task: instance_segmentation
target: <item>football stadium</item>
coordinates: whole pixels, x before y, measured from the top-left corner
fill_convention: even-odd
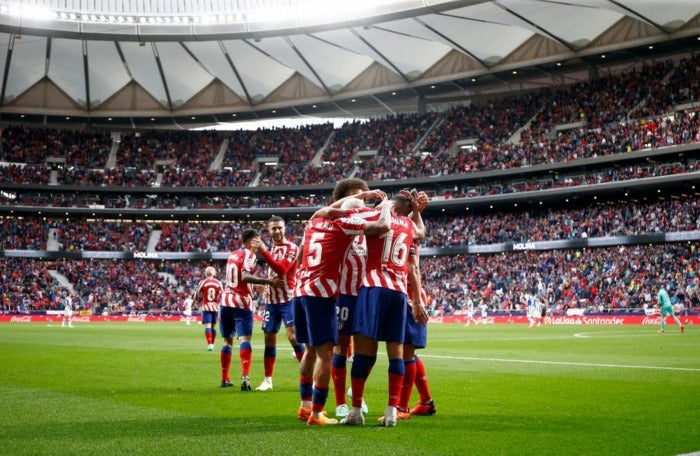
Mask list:
[[[700,331],[700,119],[700,2],[693,0],[148,0],[0,0],[0,399],[0,455],[305,454],[700,455]]]

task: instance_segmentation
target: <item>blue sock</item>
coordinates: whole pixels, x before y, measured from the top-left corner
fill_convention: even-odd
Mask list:
[[[334,353],[332,359],[332,366],[336,368],[346,368],[347,362],[347,358],[348,357],[337,354]]]
[[[395,373],[399,375],[404,375],[404,360],[400,358],[394,358],[396,359],[391,359],[389,360],[389,364],[388,371],[391,372]]]
[[[329,388],[321,388],[317,386],[313,386],[313,391],[312,402],[315,404],[320,404],[325,405],[328,397],[329,392]]]
[[[276,347],[267,347],[266,345],[264,352],[264,357],[276,357]]]
[[[313,382],[300,382],[300,388],[299,386],[300,396],[303,401],[306,398],[310,398],[312,397],[313,389]]]
[[[377,357],[372,357],[365,355],[356,353],[354,356],[354,359],[351,370],[351,378],[362,378],[367,379],[371,370],[376,362]]]

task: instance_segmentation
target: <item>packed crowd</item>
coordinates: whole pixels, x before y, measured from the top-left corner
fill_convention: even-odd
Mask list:
[[[667,282],[674,300],[688,308],[698,306],[700,296],[698,268],[700,264],[699,242],[685,243],[619,246],[594,249],[538,251],[525,251],[489,256],[446,256],[421,259],[422,280],[430,297],[430,311],[432,315],[448,315],[465,311],[467,299],[486,304],[490,310],[504,311],[522,309],[522,294],[527,293],[538,296],[555,312],[573,308],[582,308],[594,311],[651,307],[653,297],[661,284]]]
[[[640,159],[624,164],[617,163],[595,168],[590,167],[568,171],[544,172],[532,174],[528,177],[516,176],[507,176],[499,178],[466,180],[458,185],[433,182],[426,190],[430,197],[439,200],[508,194],[520,192],[574,187],[614,182],[695,172],[700,170],[700,161],[691,157],[679,157],[674,154],[667,156],[658,156],[651,160]],[[153,209],[181,208],[186,209],[225,209],[318,206],[331,203],[329,196],[316,192],[294,193],[290,191],[270,193],[228,194],[220,193],[214,196],[205,194],[165,194],[141,196],[130,194],[93,194],[81,192],[60,193],[35,191],[21,192],[16,191],[11,194],[0,194],[0,204],[12,205],[66,207],[89,207]]]
[[[66,163],[57,176],[59,185],[174,186],[218,187],[223,186],[291,186],[305,184],[332,183],[356,170],[356,176],[369,180],[395,179],[475,172],[480,170],[516,168],[543,163],[567,162],[584,158],[700,141],[700,119],[695,108],[674,113],[671,108],[699,100],[697,55],[675,63],[670,61],[651,63],[616,74],[556,89],[546,89],[516,97],[509,97],[480,105],[460,106],[443,113],[403,114],[363,122],[351,121],[336,129],[329,124],[302,127],[233,132],[150,132],[125,134],[118,145],[116,169],[104,169],[111,142],[109,134],[9,127],[2,131],[0,161],[31,164],[3,172],[3,182],[46,184],[49,172],[36,167],[46,166],[48,156],[66,157]],[[221,165],[210,168],[225,140],[227,144]],[[266,166],[255,159],[275,156],[277,166]],[[465,148],[454,147],[457,140],[472,140]],[[163,167],[156,172],[153,168],[159,160]]]
[[[464,312],[467,298],[487,304],[489,311],[512,311],[524,308],[523,293],[539,295],[555,313],[574,307],[595,311],[642,308],[653,305],[652,298],[662,281],[668,283],[673,300],[688,308],[700,306],[699,274],[700,255],[698,242],[683,243],[620,246],[592,249],[512,252],[507,254],[427,257],[421,259],[422,282],[429,297],[427,305],[431,315],[440,316]],[[0,264],[0,293],[3,312],[55,309],[59,285],[47,271],[54,270],[65,276],[73,286],[80,308],[99,314],[106,312],[178,312],[182,310],[182,302],[203,276],[205,262],[157,262],[141,260],[59,260],[55,262],[21,258],[6,258]],[[224,263],[217,263],[215,267],[222,268]]]
[[[58,249],[68,251],[146,251],[152,227],[147,223],[143,222],[89,220],[57,220],[52,223],[54,240],[58,243]]]
[[[578,207],[562,207],[483,212],[453,216],[425,217],[428,235],[423,244],[428,247],[447,247],[492,244],[506,242],[530,242],[611,236],[620,236],[653,233],[700,230],[700,203],[695,196],[674,195],[646,201],[610,201]],[[159,234],[155,251],[198,252],[211,252],[230,251],[240,247],[239,234],[245,226],[240,222],[210,223],[166,222],[155,225],[151,222],[140,221],[68,220],[47,220],[5,217],[0,225],[4,249],[45,249],[49,228],[56,228],[56,240],[64,250],[145,251],[152,231]],[[299,242],[303,231],[303,221],[288,220],[288,238]]]
[[[15,163],[23,163],[33,165],[44,165],[47,159],[52,157],[62,159],[69,165],[84,168],[104,168],[112,145],[112,140],[109,134],[104,132],[96,132],[34,128],[28,128],[20,126],[10,126],[1,129],[0,154],[0,161]]]
[[[442,247],[489,244],[507,242],[530,242],[610,236],[624,236],[649,233],[691,231],[700,229],[700,203],[695,195],[685,197],[662,199],[655,201],[632,201],[604,203],[577,208],[568,207],[517,211],[495,211],[491,214],[473,214],[454,217],[426,218],[425,223],[429,234],[423,244],[429,247]]]

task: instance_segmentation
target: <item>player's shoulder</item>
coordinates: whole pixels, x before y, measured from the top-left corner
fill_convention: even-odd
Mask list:
[[[285,247],[291,250],[295,250],[299,248],[297,244],[294,242],[288,239],[285,239],[284,242]]]

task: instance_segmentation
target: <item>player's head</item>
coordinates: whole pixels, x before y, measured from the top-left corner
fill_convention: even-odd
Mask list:
[[[367,184],[364,180],[357,178],[348,178],[340,180],[336,184],[332,196],[334,201],[337,201],[344,197],[349,196],[365,191],[370,190]]]
[[[278,216],[272,216],[268,221],[268,231],[269,231],[273,241],[276,245],[282,243],[285,239],[285,234],[286,228],[284,219]]]
[[[364,200],[357,198],[352,197],[347,199],[341,204],[341,209],[346,209],[361,208],[365,206]]]
[[[253,239],[261,237],[259,231],[253,228],[248,228],[244,230],[243,231],[241,235],[241,239],[243,243],[246,247],[249,247],[250,243]]]
[[[214,267],[210,266],[209,266],[207,267],[206,267],[204,272],[206,277],[213,277],[216,275],[216,271]]]
[[[408,216],[412,212],[412,207],[411,200],[406,196],[400,193],[398,193],[392,197],[393,208],[396,213],[400,215]]]

